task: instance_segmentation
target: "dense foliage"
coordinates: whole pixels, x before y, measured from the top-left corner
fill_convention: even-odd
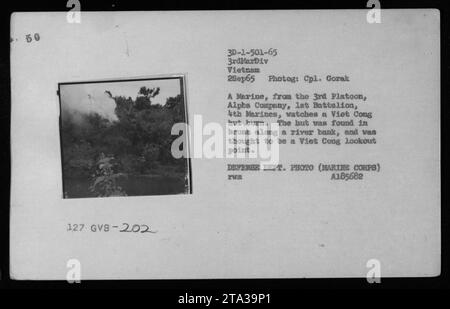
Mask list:
[[[111,190],[116,194],[126,194],[116,187],[114,175],[185,175],[186,161],[182,159],[174,159],[171,153],[171,145],[176,136],[171,136],[171,128],[176,122],[185,122],[183,97],[179,96],[168,98],[165,105],[152,104],[152,99],[159,94],[159,88],[151,88],[142,87],[134,100],[130,97],[118,96],[112,97],[109,91],[105,91],[116,102],[115,113],[117,120],[112,121],[105,118],[96,113],[63,112],[61,131],[61,136],[63,155],[64,178],[94,177],[91,189],[99,195],[105,194],[104,190]],[[101,181],[97,182],[99,176],[106,171],[107,175]],[[112,186],[101,189],[105,181]]]
[[[101,197],[114,196],[125,196],[127,195],[122,188],[118,183],[118,180],[123,177],[127,177],[125,174],[116,172],[115,171],[116,162],[114,157],[107,157],[102,152],[97,163],[95,172],[92,176],[92,180],[93,182],[89,189],[92,192],[97,196]]]

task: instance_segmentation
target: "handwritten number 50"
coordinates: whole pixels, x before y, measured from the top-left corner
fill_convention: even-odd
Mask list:
[[[30,34],[28,34],[25,36],[26,40],[27,43],[31,43],[33,41],[33,37],[35,41],[39,41],[40,39],[40,35],[37,33],[36,32],[33,36]]]

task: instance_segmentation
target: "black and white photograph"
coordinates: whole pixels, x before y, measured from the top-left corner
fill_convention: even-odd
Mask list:
[[[203,8],[186,3],[103,0],[78,0],[28,3],[24,0],[3,11],[4,49],[0,72],[4,93],[0,123],[4,137],[1,162],[9,164],[4,171],[5,205],[0,214],[3,254],[0,265],[0,287],[82,289],[136,287],[149,289],[147,306],[153,307],[155,297],[168,306],[192,304],[205,308],[217,304],[279,304],[285,299],[301,305],[299,290],[357,288],[377,290],[402,287],[427,288],[450,288],[448,247],[449,221],[442,188],[445,132],[442,120],[447,115],[449,54],[448,11],[445,0],[421,1],[378,0],[297,2],[291,7],[278,3],[252,5],[246,2],[212,3]],[[172,289],[166,298],[162,291]]]
[[[76,198],[157,195],[190,193],[189,163],[187,158],[173,158],[171,151],[172,141],[177,137],[171,135],[172,126],[177,123],[186,123],[186,101],[183,90],[184,77],[167,77],[159,78],[97,82],[59,83],[59,89],[61,109],[60,126],[64,198]]]

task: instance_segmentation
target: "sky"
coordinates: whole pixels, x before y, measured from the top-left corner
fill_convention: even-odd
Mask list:
[[[179,79],[167,79],[163,80],[151,80],[97,83],[73,84],[65,84],[60,86],[61,102],[61,107],[63,112],[73,112],[88,113],[95,112],[111,121],[118,120],[114,112],[115,108],[115,101],[104,92],[109,90],[113,96],[121,96],[130,97],[134,100],[138,94],[140,88],[144,86],[148,88],[160,87],[160,93],[152,99],[152,103],[164,105],[168,97],[175,97],[181,92]]]

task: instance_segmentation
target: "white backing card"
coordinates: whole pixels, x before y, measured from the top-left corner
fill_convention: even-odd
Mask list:
[[[382,277],[437,276],[440,272],[440,70],[439,11],[425,10],[382,10],[381,23],[368,24],[365,10],[311,11],[98,12],[81,12],[81,23],[67,23],[66,13],[15,13],[11,19],[11,78],[12,100],[11,143],[12,148],[10,274],[13,279],[48,280],[66,280],[69,269],[66,262],[76,258],[81,264],[81,279],[238,278],[366,277],[368,260],[375,259],[380,262]],[[190,121],[201,114],[204,124],[214,121],[224,126],[228,119],[228,95],[238,93],[277,93],[354,91],[367,95],[368,107],[374,114],[372,125],[377,129],[377,144],[360,146],[280,146],[280,160],[288,167],[290,163],[380,163],[379,173],[366,173],[362,181],[332,181],[327,173],[242,172],[243,180],[230,180],[226,164],[241,163],[238,159],[191,159],[193,194],[70,199],[63,199],[58,87],[59,83],[158,76],[182,73],[186,78],[186,102]],[[228,82],[228,49],[276,49],[279,53],[262,70],[253,84]],[[269,74],[305,76],[348,75],[350,83],[274,83],[267,80]],[[120,226],[124,223],[149,225],[156,233],[121,233],[116,230],[92,232],[92,227],[107,224]],[[68,224],[86,224],[82,232],[68,231]]]

